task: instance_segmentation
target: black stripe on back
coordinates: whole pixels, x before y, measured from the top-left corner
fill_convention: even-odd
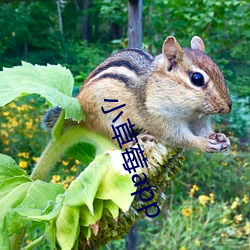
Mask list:
[[[125,67],[134,72],[137,74],[139,74],[140,70],[136,65],[130,63],[129,61],[125,60],[116,60],[118,61],[114,61],[110,62],[103,66],[96,69],[93,73],[91,77],[93,77],[100,73],[100,72],[104,71],[109,68],[112,67],[123,67],[121,66]]]
[[[139,54],[145,57],[149,62],[153,62],[154,61],[154,57],[142,50],[134,48],[130,48],[132,49],[126,49],[126,51],[131,51]]]
[[[129,82],[129,78],[128,78],[125,76],[121,74],[119,74],[107,73],[102,75],[95,80],[98,80],[108,78],[109,78],[113,79],[118,80],[125,83],[127,85]]]

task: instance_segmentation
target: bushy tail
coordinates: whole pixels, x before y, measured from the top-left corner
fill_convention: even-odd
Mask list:
[[[57,106],[53,108],[47,110],[42,118],[41,122],[42,124],[42,128],[46,130],[51,130],[53,128],[57,121],[61,113],[61,110],[63,110],[59,107]]]

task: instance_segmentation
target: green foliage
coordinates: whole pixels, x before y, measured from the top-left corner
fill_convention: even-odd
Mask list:
[[[70,69],[74,77],[76,85],[80,87],[87,76],[91,71],[107,57],[108,57],[112,50],[110,47],[105,44],[100,43],[99,45],[95,44],[89,44],[85,42],[71,43],[73,42],[64,42],[64,48],[61,54],[61,59],[58,60],[58,62]],[[45,61],[41,62],[45,64]]]
[[[144,12],[149,14],[144,16],[144,25],[145,29],[144,36],[144,46],[149,48],[151,51],[159,53],[163,42],[166,36],[173,35],[177,37],[181,45],[188,46],[193,35],[198,35],[204,39],[207,53],[216,61],[223,70],[229,85],[231,92],[243,97],[249,96],[250,92],[249,79],[249,65],[250,29],[250,25],[247,20],[250,13],[249,4],[247,1],[218,1],[214,0],[210,1],[205,0],[201,1],[189,1],[185,0],[177,1],[160,1],[162,0],[152,1],[144,1]]]
[[[171,204],[164,209],[170,211],[155,221],[145,222],[148,229],[142,237],[140,247],[150,249],[183,247],[198,248],[199,241],[202,248],[214,248],[215,244],[222,249],[227,249],[231,246],[244,249],[248,227],[245,218],[248,214],[246,207],[242,201],[249,190],[249,104],[250,87],[249,64],[250,31],[249,22],[249,1],[196,1],[143,0],[143,48],[154,54],[159,53],[164,39],[169,35],[175,35],[182,46],[188,46],[192,35],[199,35],[204,39],[206,51],[218,64],[225,74],[233,100],[233,110],[229,116],[216,117],[216,127],[231,135],[232,151],[224,154],[212,155],[195,152],[186,154],[186,160],[183,173],[173,182],[173,191],[166,194]],[[75,82],[80,86],[90,71],[113,51],[127,47],[127,1],[91,0],[87,10],[83,10],[81,0],[65,1],[61,4],[63,24],[63,35],[59,30],[57,7],[55,1],[3,1],[0,6],[0,67],[19,65],[22,60],[44,65],[59,63],[70,68],[75,77]],[[40,130],[39,119],[46,107],[43,100],[34,95],[30,97],[22,97],[17,101],[1,108],[0,127],[0,152],[11,154],[21,168],[30,173],[47,139],[47,135]],[[96,153],[94,146],[89,152],[81,142],[71,148],[68,153],[86,164],[65,157],[58,162],[51,175],[52,183],[61,183],[66,189],[90,162]],[[200,194],[215,193],[216,199],[215,204],[204,207],[195,199],[191,200],[187,195],[194,184],[198,185]],[[36,244],[43,240],[44,249],[52,247],[44,244],[43,234],[45,229],[40,222],[31,222],[28,241],[38,239],[29,245]],[[1,184],[5,191],[3,196],[10,190],[28,180],[26,175],[19,177],[12,176]],[[117,214],[117,206],[112,203],[100,205],[95,198],[93,205],[97,212],[95,219],[99,218],[102,209],[107,206],[113,217]],[[52,202],[47,211],[51,220],[61,209],[60,201],[56,207]],[[51,243],[55,241],[54,224],[46,228],[46,234]],[[88,39],[83,41],[83,16],[88,17]],[[26,224],[16,212],[8,215],[11,222],[15,221],[22,225]],[[91,214],[86,205],[79,213],[83,225],[90,223],[82,214]],[[124,241],[113,243],[108,249],[124,249]],[[182,210],[192,205],[192,217],[183,216]],[[217,221],[226,212],[228,221],[224,224]],[[233,216],[243,214],[243,221],[237,224]],[[230,209],[234,201],[238,204],[237,209]],[[222,210],[227,201],[232,203],[227,203],[228,210]],[[92,230],[86,230],[86,236],[90,236]],[[206,226],[207,236],[203,227],[209,217]],[[10,228],[16,227],[15,222]],[[80,150],[75,153],[76,147]],[[83,158],[82,152],[86,153]],[[174,242],[175,237],[178,241]]]
[[[70,68],[79,84],[84,80],[89,72],[114,50],[127,46],[127,1],[94,0],[89,2],[87,9],[83,9],[81,0],[66,1],[61,4],[63,27],[63,34],[60,34],[57,7],[54,1],[15,1],[2,3],[0,7],[0,27],[2,31],[0,35],[0,66],[11,66],[19,64],[21,60],[44,65],[48,63],[54,64],[59,63]],[[249,11],[249,5],[247,1],[206,1],[192,2],[185,0],[178,1],[164,0],[144,0],[143,5],[143,40],[144,48],[155,54],[160,53],[161,47],[164,40],[168,35],[175,35],[183,46],[188,45],[193,35],[199,35],[204,39],[207,53],[217,62],[224,72],[232,93],[242,97],[248,96],[250,92],[249,85],[249,59],[250,25],[248,21]],[[88,39],[83,42],[84,22],[86,22]],[[122,41],[122,44],[112,43],[112,40]]]
[[[70,71],[63,67],[59,65],[55,66],[49,65],[47,67],[38,65],[34,66],[30,64],[23,62],[22,66],[18,66],[11,69],[4,68],[2,72],[0,72],[1,83],[0,84],[0,105],[2,106],[8,103],[13,100],[17,97],[21,95],[30,94],[34,93],[39,94],[47,99],[49,103],[62,108],[65,109],[66,113],[65,118],[71,118],[74,120],[78,121],[78,122],[84,118],[82,109],[77,99],[71,97],[73,89],[74,81]],[[8,88],[5,87],[8,85]]]
[[[13,160],[13,159],[5,155],[0,154],[1,162],[0,168],[1,178],[0,184],[1,188],[1,194],[0,201],[2,205],[0,215],[0,224],[1,236],[0,241],[1,245],[1,249],[10,249],[9,237],[15,233],[20,233],[26,225],[27,225],[31,222],[25,217],[31,214],[36,215],[41,213],[47,206],[49,202],[54,200],[56,196],[64,191],[61,185],[46,183],[39,181],[32,182],[25,172],[21,170]]]
[[[176,210],[168,210],[164,219],[150,222],[153,223],[148,227],[142,222],[140,234],[143,240],[140,243],[138,249],[164,249],[168,250],[175,249],[179,249],[183,250],[188,249],[248,249],[249,245],[248,238],[250,228],[250,224],[243,211],[247,209],[247,204],[241,200],[237,200],[237,209],[231,204],[215,201],[208,196],[204,195],[196,199],[187,198]]]

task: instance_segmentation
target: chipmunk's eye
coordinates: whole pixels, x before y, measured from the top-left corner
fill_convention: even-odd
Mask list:
[[[204,78],[202,74],[198,72],[194,72],[196,73],[191,73],[190,78],[191,82],[196,86],[200,87],[204,85]]]

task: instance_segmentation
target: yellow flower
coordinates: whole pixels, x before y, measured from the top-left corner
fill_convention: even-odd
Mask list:
[[[17,154],[19,155],[17,156],[25,158],[29,158],[29,152],[21,152]]]
[[[77,168],[76,165],[74,165],[71,167],[71,171],[76,172],[77,172]]]
[[[5,145],[9,145],[9,139],[8,138],[4,138],[3,141],[3,142]]]
[[[249,199],[248,195],[244,195],[243,200],[243,201],[246,205],[249,201]]]
[[[7,111],[5,112],[3,112],[4,117],[5,116],[9,116],[9,112]]]
[[[63,186],[66,191],[67,187],[68,189],[69,183],[65,182],[64,181]]]
[[[227,236],[227,234],[223,232],[222,234],[221,232],[221,237],[224,238],[228,237]]]
[[[228,167],[228,163],[226,162],[221,162],[221,165],[226,167],[227,165]]]
[[[4,150],[4,152],[9,152],[10,151],[10,147],[5,147]]]
[[[237,155],[237,150],[233,150],[235,151],[232,151],[232,153],[234,156]]]
[[[242,161],[239,157],[236,157],[235,160],[239,163],[243,162]]]
[[[235,215],[234,218],[235,223],[238,224],[243,220],[243,218],[242,214],[238,214],[240,215]]]
[[[236,230],[236,236],[241,237],[242,236],[242,232],[240,230]]]
[[[228,219],[224,217],[224,219],[223,217],[220,221],[220,224],[225,224],[226,223]]]
[[[62,164],[65,166],[68,166],[69,163],[66,161],[62,160]]]
[[[182,214],[187,217],[189,217],[192,213],[192,209],[189,207],[184,208],[182,210]]]
[[[7,132],[3,130],[0,130],[0,133],[1,137],[8,138],[8,136],[9,136]]]
[[[239,199],[237,196],[235,200],[232,204],[231,207],[231,209],[235,209],[239,204]]]
[[[39,157],[32,157],[33,161],[36,162],[38,161]]]
[[[189,193],[189,196],[192,198],[195,192],[199,190],[199,187],[197,185],[193,185]]]
[[[12,108],[15,108],[16,106],[16,104],[12,102],[13,103],[11,103],[8,105]]]
[[[200,247],[201,243],[199,239],[197,237],[197,240],[196,238],[194,242],[197,247]]]
[[[20,163],[19,161],[19,165],[22,169],[26,169],[28,167],[28,163],[25,161],[21,161]]]
[[[250,234],[250,222],[249,221],[247,222],[246,223],[244,227],[244,231],[247,233],[245,234]]]
[[[186,250],[186,247],[182,246],[179,250]]]
[[[58,183],[59,182],[61,178],[60,175],[53,175],[52,178],[51,182],[54,183]]]
[[[24,111],[30,109],[32,109],[32,107],[26,104],[19,106],[17,106],[17,109],[20,113],[20,111]]]
[[[209,195],[210,199],[210,203],[212,204],[216,201],[213,200],[215,200],[215,196],[214,193],[210,193]]]
[[[80,164],[82,163],[78,160],[75,160],[75,164],[79,165]]]
[[[12,120],[11,123],[12,127],[17,127],[18,125],[18,124],[16,120]]]
[[[32,129],[33,123],[33,121],[31,120],[27,122],[26,123],[26,128],[28,129]]]
[[[67,176],[66,179],[67,182],[71,182],[76,178],[73,176]]]
[[[200,204],[202,204],[204,206],[210,199],[208,196],[204,195],[200,195],[198,198]]]

